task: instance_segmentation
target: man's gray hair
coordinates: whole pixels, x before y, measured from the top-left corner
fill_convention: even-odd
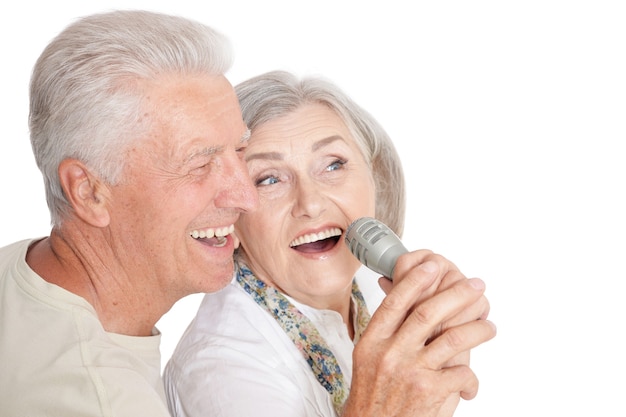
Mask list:
[[[162,74],[201,74],[222,75],[230,68],[232,61],[231,45],[223,35],[204,25],[185,18],[144,11],[127,10],[92,15],[79,19],[64,30],[45,48],[35,65],[30,83],[30,112],[29,121],[33,151],[38,166],[43,174],[47,200],[53,225],[58,225],[71,209],[59,182],[58,167],[65,158],[76,158],[85,164],[106,183],[116,184],[124,164],[122,157],[124,150],[136,137],[149,128],[150,120],[143,120],[141,109],[142,98],[137,87],[138,80],[149,80]]]

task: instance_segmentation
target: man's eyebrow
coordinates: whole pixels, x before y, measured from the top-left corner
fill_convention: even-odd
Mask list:
[[[204,157],[213,155],[222,151],[225,148],[222,146],[212,146],[204,148],[195,151],[186,157],[182,163],[187,164],[194,159],[200,157]],[[251,133],[250,129],[246,129],[246,130],[242,135],[240,139],[240,143],[247,143],[251,137]]]
[[[187,164],[197,158],[202,157],[210,156],[220,152],[224,148],[221,146],[210,146],[197,150],[190,154],[184,159],[183,164]]]
[[[251,136],[251,132],[249,128],[248,128],[243,134],[240,140],[240,143],[247,143],[249,140]]]

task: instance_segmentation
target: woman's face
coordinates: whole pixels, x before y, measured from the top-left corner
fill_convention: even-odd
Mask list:
[[[236,232],[246,253],[248,264],[259,278],[274,285],[297,300],[317,308],[337,308],[337,303],[344,303],[350,291],[352,279],[360,264],[347,248],[342,235],[352,221],[363,216],[373,216],[375,211],[375,189],[371,171],[348,128],[334,111],[322,104],[307,104],[292,113],[270,121],[255,129],[245,152],[245,156],[250,174],[259,194],[260,205],[258,210],[242,215],[236,224]]]

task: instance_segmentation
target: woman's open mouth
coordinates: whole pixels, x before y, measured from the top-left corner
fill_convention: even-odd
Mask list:
[[[327,251],[334,248],[343,233],[341,229],[335,227],[316,233],[307,234],[299,237],[290,243],[291,248],[300,252],[307,253],[314,253]]]

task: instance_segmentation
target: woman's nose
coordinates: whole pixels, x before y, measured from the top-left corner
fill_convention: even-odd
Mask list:
[[[302,217],[317,218],[324,212],[326,200],[322,188],[313,181],[303,180],[299,180],[294,190],[294,202],[292,211],[293,217]]]

